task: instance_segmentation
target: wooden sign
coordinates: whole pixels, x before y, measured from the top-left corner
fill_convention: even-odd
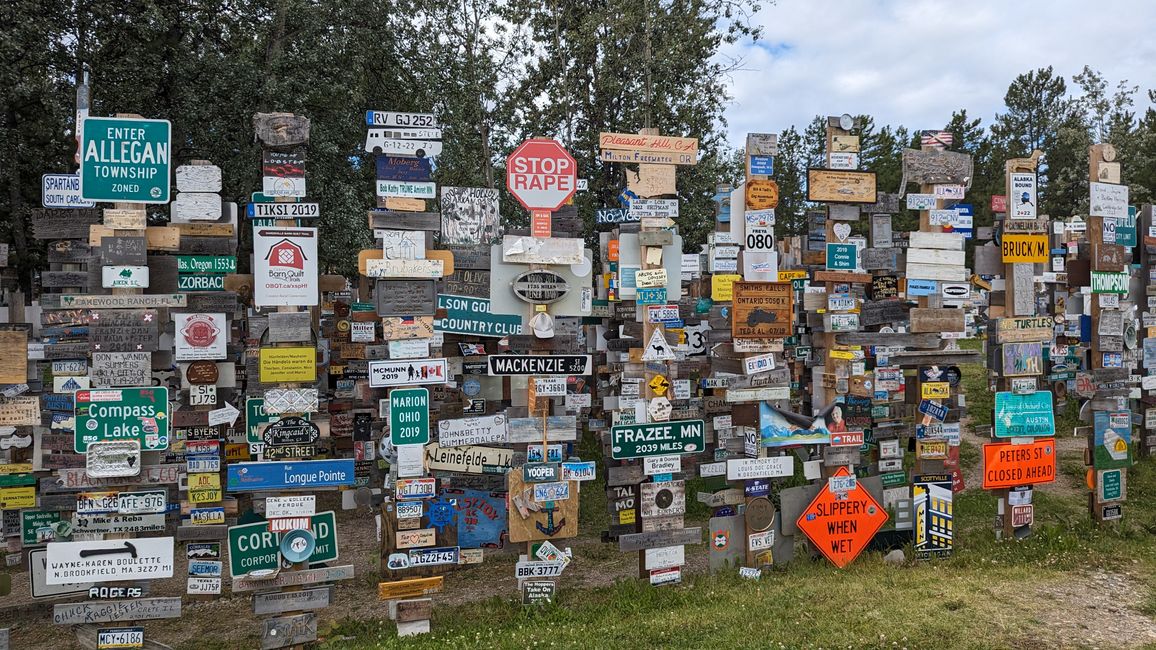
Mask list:
[[[222,188],[222,175],[221,170],[218,166],[209,164],[198,164],[194,165],[181,165],[176,167],[175,174],[176,188],[178,192],[220,192]]]
[[[147,264],[147,243],[145,237],[106,237],[102,239],[100,249],[100,258],[102,266],[125,265],[143,266]]]
[[[436,212],[406,212],[390,210],[370,210],[369,215],[369,228],[375,229],[419,230],[437,232],[441,232],[441,214]]]
[[[295,611],[303,611],[326,608],[330,605],[333,588],[329,586],[298,591],[286,591],[257,594],[253,596],[253,613],[257,615],[280,614]]]
[[[619,550],[623,552],[634,552],[657,548],[662,548],[671,546],[702,543],[702,530],[698,527],[692,528],[677,528],[619,535]]]
[[[91,382],[93,388],[108,388],[141,386],[151,384],[151,353],[143,351],[129,351],[125,352],[93,352],[92,357]]]
[[[779,189],[777,184],[774,180],[754,179],[746,180],[744,193],[747,210],[763,210],[777,208],[779,200]]]
[[[94,309],[124,309],[170,307],[186,307],[186,294],[143,294],[141,295],[64,295],[60,297],[60,308],[65,309],[83,308]]]
[[[414,316],[433,315],[436,308],[436,293],[435,282],[431,280],[378,280],[375,287],[375,306],[377,314],[381,316]]]
[[[947,308],[912,308],[910,312],[911,327],[910,331],[914,333],[931,332],[961,332],[965,330],[964,315],[964,310]]]
[[[732,329],[733,338],[784,338],[792,335],[792,311],[794,303],[792,289],[790,283],[735,282],[734,287]]]
[[[657,160],[651,160],[646,156],[642,156],[632,162],[652,162],[666,164],[695,164],[697,160],[697,150],[698,140],[694,138],[674,137],[655,135],[608,133],[599,133],[599,149],[604,150],[612,150],[619,153],[642,154],[658,154],[664,158]],[[667,163],[665,157],[671,158],[672,162]],[[604,153],[603,159],[607,160]]]
[[[412,260],[378,259],[367,259],[365,276],[374,278],[391,277],[420,278],[441,278],[444,274],[444,267],[442,261],[434,259]]]
[[[290,572],[282,572],[273,578],[265,579],[249,579],[241,578],[233,580],[232,591],[238,593],[310,584],[314,584],[354,578],[354,565],[343,565],[339,566],[299,570]]]
[[[36,239],[85,239],[88,235],[90,226],[100,223],[100,210],[95,208],[61,209],[31,208],[28,212],[31,218],[32,226],[32,236]]]
[[[4,363],[0,365],[0,384],[20,384],[28,381],[28,333],[23,331],[0,331],[0,354],[4,359]]]
[[[312,340],[311,316],[309,312],[273,312],[268,315],[267,341],[271,343],[300,342],[306,342]]]
[[[514,470],[507,473],[510,507],[508,515],[508,525],[510,542],[519,542],[560,539],[573,537],[578,534],[578,502],[576,484],[572,482],[564,482],[571,486],[569,498],[554,501],[544,504],[534,500],[535,484],[528,484],[524,482],[521,470]]]
[[[381,600],[391,600],[423,596],[441,592],[444,578],[440,575],[426,578],[419,578],[390,582],[383,582],[378,584],[378,595]]]
[[[541,238],[506,235],[502,242],[502,260],[507,263],[524,264],[569,265],[584,263],[584,240],[575,238]]]
[[[974,177],[972,157],[968,154],[948,151],[928,151],[904,149],[902,159],[904,179],[909,183],[926,184],[965,184]]]
[[[90,288],[90,274],[86,271],[42,271],[41,278],[41,287],[55,289],[76,287],[86,289]]]
[[[1011,318],[1000,318],[996,323],[996,341],[1000,343],[1033,341],[1050,341],[1054,336],[1054,322],[1051,317],[1043,316],[1032,316],[1034,317]]]
[[[88,623],[179,618],[181,614],[181,597],[162,597],[160,598],[142,598],[126,600],[92,601],[88,602],[54,605],[53,622],[58,625],[71,625]]]
[[[257,138],[266,145],[272,147],[285,147],[304,144],[309,141],[310,127],[310,121],[307,117],[281,112],[273,113],[255,113],[252,119],[253,127]]]
[[[268,650],[302,644],[317,640],[317,632],[318,616],[314,613],[308,613],[291,616],[269,619],[262,621],[263,625],[261,644],[261,650]]]
[[[86,261],[94,254],[92,248],[86,241],[76,240],[62,240],[49,243],[46,248],[47,250],[47,261],[51,263],[79,262]]]
[[[152,352],[158,350],[159,341],[157,322],[145,322],[136,324],[120,323],[108,325],[103,324],[90,326],[89,337],[89,349],[94,352]]]
[[[106,228],[116,230],[145,230],[147,227],[147,214],[145,210],[141,209],[119,209],[111,208],[104,210],[103,220],[103,224]]]
[[[808,172],[807,197],[809,201],[836,203],[875,203],[877,198],[876,181],[875,173],[870,171],[830,170],[815,168],[809,168]]]

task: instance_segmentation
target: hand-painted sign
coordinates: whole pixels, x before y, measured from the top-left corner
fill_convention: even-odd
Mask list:
[[[645,424],[623,425],[611,427],[611,449],[613,459],[622,459],[701,452],[705,447],[705,423],[701,420],[685,420]]]
[[[75,449],[77,453],[85,453],[90,443],[111,440],[134,440],[140,443],[142,451],[167,450],[169,443],[169,414],[168,389],[159,387],[144,388],[102,389],[83,390],[75,392]]]
[[[994,424],[995,437],[1000,438],[1023,437],[1042,437],[1055,435],[1055,422],[1052,393],[1048,391],[1039,391],[1027,394],[1017,394],[1010,392],[1003,391],[995,393]]]
[[[835,492],[829,489],[820,489],[818,494],[797,520],[796,525],[823,554],[829,560],[839,568],[843,568],[857,557],[867,545],[878,530],[889,518],[887,513],[869,492],[857,482],[854,487],[844,492]],[[846,467],[841,467],[834,473],[833,478],[845,477],[850,475]]]
[[[983,463],[982,486],[984,490],[1003,489],[1019,486],[1053,482],[1056,477],[1057,456],[1054,438],[1045,438],[1026,444],[993,443],[983,445]]]
[[[83,122],[80,153],[80,171],[81,195],[85,200],[107,202],[168,203],[170,199],[171,159],[171,123],[166,120],[88,117]]]

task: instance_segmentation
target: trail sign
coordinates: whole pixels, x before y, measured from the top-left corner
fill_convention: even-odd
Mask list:
[[[90,443],[111,440],[137,440],[144,451],[157,451],[167,449],[169,445],[168,389],[163,387],[79,390],[75,394],[75,452],[85,453]]]
[[[168,203],[170,199],[171,159],[171,123],[167,120],[87,117],[83,123],[81,142],[81,197],[91,201],[153,203]]]
[[[557,210],[575,193],[577,184],[576,162],[558,141],[546,138],[524,140],[507,158],[507,188],[527,210]]]
[[[844,491],[833,491],[829,485],[821,487],[819,493],[797,520],[796,525],[823,554],[829,560],[842,569],[859,555],[882,525],[888,520],[888,514],[865,488],[856,481],[854,488]],[[833,476],[846,477],[850,475],[846,467],[840,467]]]
[[[390,404],[390,436],[394,445],[415,444],[425,444],[429,442],[429,390],[424,388],[393,389],[389,394]]]

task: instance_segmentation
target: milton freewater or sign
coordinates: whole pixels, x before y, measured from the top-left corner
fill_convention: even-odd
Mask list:
[[[171,123],[167,120],[87,117],[83,122],[81,142],[80,189],[82,198],[90,201],[113,202],[166,203],[170,200],[171,158]]]

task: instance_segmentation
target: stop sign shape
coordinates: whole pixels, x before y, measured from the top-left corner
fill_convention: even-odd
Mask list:
[[[563,205],[575,192],[577,183],[576,162],[556,139],[538,138],[525,141],[516,148],[507,159],[507,188],[526,209],[531,211],[540,210],[554,211]]]

